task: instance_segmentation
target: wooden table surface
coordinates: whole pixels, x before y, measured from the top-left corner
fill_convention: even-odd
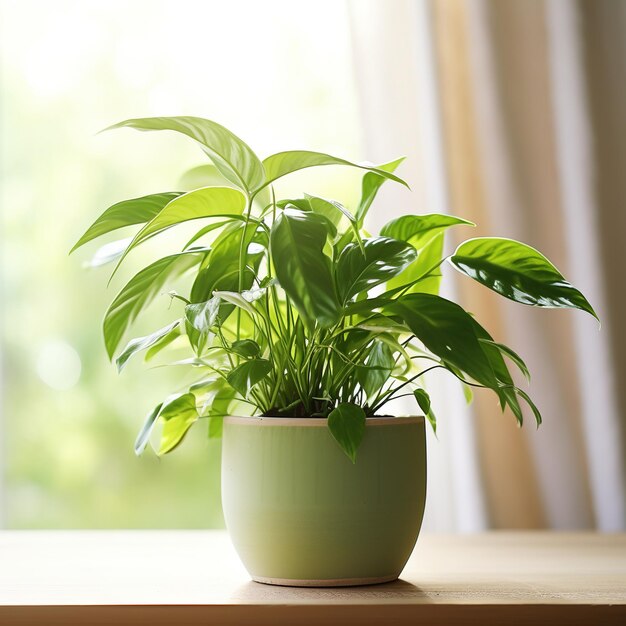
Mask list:
[[[38,623],[55,624],[270,624],[274,625],[341,624],[477,624],[626,624],[626,535],[534,533],[491,533],[467,536],[423,535],[399,581],[378,586],[328,589],[279,588],[251,582],[235,554],[224,531],[5,531],[0,532],[0,621],[1,625]]]

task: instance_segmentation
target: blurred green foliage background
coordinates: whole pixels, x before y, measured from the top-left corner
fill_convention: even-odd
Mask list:
[[[129,271],[106,288],[110,267],[85,270],[82,266],[98,246],[68,257],[70,246],[101,211],[118,200],[177,188],[181,173],[204,160],[201,151],[190,142],[170,134],[141,134],[128,131],[96,135],[99,129],[124,118],[154,115],[198,115],[217,120],[241,135],[262,156],[282,149],[311,148],[361,160],[357,102],[352,77],[348,20],[344,2],[273,2],[269,11],[261,3],[142,0],[129,2],[1,0],[0,7],[2,65],[0,79],[1,182],[0,275],[2,341],[0,525],[8,528],[219,527],[223,523],[219,501],[219,445],[208,441],[202,425],[197,425],[179,450],[159,460],[150,450],[137,459],[131,445],[145,414],[189,373],[132,363],[120,377],[105,356],[100,327],[104,311]],[[331,170],[294,176],[282,192],[313,191],[349,203],[359,184],[356,176]],[[137,265],[178,242],[160,237],[138,254]],[[166,294],[154,307],[154,326],[135,329],[134,336],[153,329],[171,304]]]

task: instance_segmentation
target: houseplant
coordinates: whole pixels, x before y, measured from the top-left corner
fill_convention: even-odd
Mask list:
[[[467,386],[493,390],[503,410],[508,406],[521,426],[523,417],[520,400],[529,405],[538,425],[542,417],[527,393],[515,385],[507,361],[528,376],[526,365],[514,351],[497,341],[462,307],[437,295],[444,263],[513,301],[535,306],[577,308],[596,316],[590,304],[545,257],[531,247],[509,239],[479,238],[463,242],[450,257],[443,256],[443,237],[447,228],[473,225],[464,219],[446,215],[405,215],[388,222],[375,237],[364,231],[364,219],[382,183],[406,184],[394,173],[402,159],[374,167],[310,151],[280,152],[261,161],[243,141],[218,124],[198,117],[130,119],[110,128],[177,131],[197,141],[224,182],[184,192],[159,193],[117,203],[105,211],[76,243],[74,249],[104,234],[132,225],[139,227],[131,242],[120,248],[114,273],[130,252],[149,239],[185,222],[204,220],[198,230],[181,251],[157,259],[134,276],[116,296],[104,317],[104,338],[109,358],[117,353],[130,327],[172,279],[191,274],[192,286],[184,295],[173,293],[172,322],[149,335],[131,340],[115,359],[119,370],[140,351],[148,358],[175,345],[187,344],[192,356],[185,362],[199,373],[189,388],[168,397],[148,414],[134,447],[142,453],[156,424],[162,425],[158,454],[171,452],[195,423],[207,422],[209,437],[223,437],[223,499],[226,522],[240,556],[255,580],[287,584],[350,584],[390,581],[399,575],[417,539],[424,507],[426,467],[423,418],[383,418],[384,406],[393,399],[411,394],[434,429],[437,422],[422,378],[433,369],[445,369]],[[324,165],[341,165],[363,169],[361,200],[350,211],[335,201],[311,195],[276,199],[272,182],[297,170]]]

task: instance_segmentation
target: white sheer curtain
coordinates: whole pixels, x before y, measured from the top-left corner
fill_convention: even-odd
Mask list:
[[[386,2],[367,0],[351,3],[353,49],[365,131],[366,154],[380,162],[402,155],[407,157],[401,172],[411,186],[411,193],[397,186],[389,186],[381,192],[377,210],[371,212],[370,226],[376,230],[391,218],[407,213],[447,213],[449,204],[446,180],[435,60],[428,7],[426,2]],[[431,379],[433,402],[442,418],[436,440],[429,429],[428,450],[428,500],[424,522],[424,531],[469,532],[483,530],[487,524],[480,480],[473,425],[461,389],[455,381],[443,378]]]
[[[435,396],[439,414],[439,441],[429,440],[429,493],[425,529],[475,531],[490,526],[620,529],[625,527],[623,443],[624,427],[617,394],[620,369],[612,348],[620,302],[609,299],[602,256],[604,240],[598,224],[603,211],[616,210],[600,202],[595,184],[599,166],[597,146],[594,153],[594,117],[588,109],[590,86],[587,60],[598,54],[588,29],[605,27],[615,7],[603,6],[602,19],[592,20],[588,14],[593,8],[565,0],[514,2],[438,0],[354,0],[350,3],[355,70],[357,75],[368,156],[383,161],[404,153],[408,158],[403,170],[414,192],[388,188],[372,216],[373,229],[394,216],[411,212],[452,212],[481,223],[477,234],[511,236],[541,248],[589,296],[604,322],[601,333],[592,319],[575,313],[539,311],[495,301],[489,294],[466,286],[456,295],[447,280],[448,296],[459,296],[499,337],[521,351],[535,376],[530,390],[543,410],[545,423],[537,433],[530,423],[518,434],[509,416],[499,417],[482,396],[469,412],[454,382],[436,380]],[[612,37],[626,34],[626,18],[620,28],[613,26]],[[624,184],[605,176],[604,185]]]

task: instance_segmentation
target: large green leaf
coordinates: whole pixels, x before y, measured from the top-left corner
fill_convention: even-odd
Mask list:
[[[118,372],[121,372],[130,358],[136,353],[149,348],[153,346],[162,340],[167,336],[171,336],[173,330],[179,326],[181,320],[176,321],[148,335],[131,340],[116,360]]]
[[[138,232],[125,251],[118,265],[133,248],[149,238],[179,223],[203,218],[218,217],[241,216],[245,207],[245,199],[242,193],[235,189],[227,187],[208,187],[186,193],[176,198],[167,205],[149,222]]]
[[[278,282],[291,299],[303,318],[311,322],[316,320],[323,326],[330,326],[336,322],[340,313],[340,308],[331,271],[330,259],[324,255],[323,250],[328,235],[327,220],[322,216],[293,209],[287,209],[278,216],[272,227],[270,240],[271,254]]]
[[[166,192],[164,193],[153,194],[116,203],[104,211],[100,217],[93,223],[73,247],[70,253],[90,241],[102,235],[119,229],[128,226],[147,222],[154,218],[167,204],[182,194],[181,192]]]
[[[406,215],[395,219],[385,225],[381,230],[381,235],[408,242],[415,247],[418,252],[417,259],[412,263],[399,275],[391,279],[387,286],[392,289],[412,283],[407,292],[429,293],[434,295],[438,294],[442,273],[438,265],[443,259],[444,233],[447,228],[456,225],[473,225],[472,223],[457,217],[438,214],[427,214],[425,215]]]
[[[308,151],[285,151],[270,156],[263,160],[263,164],[266,174],[266,180],[265,184],[269,184],[278,179],[288,174],[305,168],[330,165],[342,165],[354,167],[373,172],[383,177],[408,186],[405,181],[396,176],[391,172],[369,165],[355,163],[323,153]]]
[[[219,124],[203,118],[187,116],[179,117],[157,117],[126,120],[110,127],[106,130],[124,127],[128,127],[143,131],[168,130],[179,132],[197,141],[223,176],[240,188],[249,192],[263,185],[265,179],[263,165],[248,145],[230,131]]]
[[[475,226],[472,222],[453,216],[438,214],[426,214],[422,215],[407,215],[401,216],[385,224],[380,231],[380,235],[412,243],[418,249],[435,236],[450,227],[456,225],[466,225]]]
[[[362,240],[362,248],[354,243],[348,244],[341,253],[336,266],[336,277],[340,298],[343,303],[359,293],[366,291],[384,282],[397,275],[415,259],[417,255],[413,246],[405,242],[385,237]]]
[[[356,212],[355,216],[359,226],[362,226],[368,211],[380,188],[387,178],[375,172],[368,172],[363,176],[362,183],[362,188],[361,197]],[[386,172],[393,173],[406,158],[402,157],[391,162],[377,166],[377,169],[382,170]]]
[[[272,368],[271,362],[265,359],[258,358],[245,361],[228,373],[227,380],[232,387],[245,398],[247,397],[248,391],[268,374]]]
[[[384,307],[385,312],[400,317],[427,349],[444,361],[461,370],[478,382],[493,389],[499,387],[491,364],[478,340],[474,328],[474,320],[462,307],[448,300],[435,295],[420,293],[403,295]]]
[[[216,290],[227,291],[236,291],[249,289],[252,285],[254,278],[267,247],[267,236],[264,230],[258,228],[256,223],[235,223],[226,227],[214,242],[212,252],[203,265],[194,282],[191,292],[191,302],[200,302],[208,300]],[[232,305],[224,305],[220,312],[220,318],[223,322],[232,309]],[[240,259],[243,264],[243,273],[241,270]],[[243,259],[239,258],[243,250]]]
[[[582,293],[571,285],[548,259],[535,249],[527,245],[510,239],[500,238],[477,238],[466,241],[459,246],[450,261],[455,268],[503,296],[519,303],[535,306],[553,308],[576,308],[587,312],[597,318],[595,311]]]
[[[311,210],[316,213],[323,215],[331,221],[335,227],[338,227],[343,217],[351,224],[356,224],[356,221],[354,217],[343,205],[336,201],[308,194],[305,194],[305,198],[308,202]]]
[[[164,403],[157,417],[163,421],[163,429],[161,435],[161,440],[158,454],[162,455],[171,451],[180,443],[187,432],[199,416],[196,406],[196,400],[193,393],[187,393],[169,397]]]
[[[353,463],[355,463],[358,448],[365,434],[366,426],[366,418],[365,413],[362,408],[350,403],[344,403],[338,405],[329,415],[327,420],[329,429],[334,438]]]
[[[164,257],[153,263],[139,272],[126,284],[113,301],[106,313],[103,324],[103,331],[107,353],[111,359],[127,329],[140,313],[161,291],[168,280],[182,273],[200,262],[206,256],[206,251],[189,251]]]

